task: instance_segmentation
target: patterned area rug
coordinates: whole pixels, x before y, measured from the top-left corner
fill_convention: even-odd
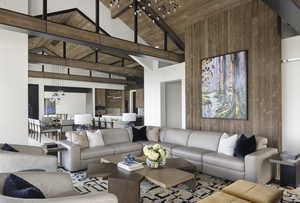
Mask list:
[[[151,183],[147,181],[143,181],[141,185],[141,202],[144,203],[193,203],[205,198],[208,196],[232,183],[232,182],[200,173],[197,173],[196,176],[197,183],[195,191],[191,191],[188,186],[182,184],[170,189],[164,189]],[[77,191],[82,194],[92,193],[104,191],[107,191],[107,181],[100,178],[85,178],[87,173],[83,172],[76,173],[70,173],[73,180],[74,186]],[[285,190],[284,193],[284,203],[300,203],[300,189],[294,189],[280,188]],[[281,187],[275,184],[272,184],[267,186],[271,187],[279,188]],[[66,171],[60,170],[64,172]]]

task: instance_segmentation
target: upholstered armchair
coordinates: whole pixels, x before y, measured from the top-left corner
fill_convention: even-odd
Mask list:
[[[104,192],[94,193],[93,194],[81,195],[74,190],[71,178],[68,173],[58,173],[36,172],[22,172],[13,174],[25,180],[40,189],[46,199],[22,199],[5,196],[2,193],[5,181],[9,174],[0,174],[0,203],[118,203],[117,197],[112,194]]]
[[[19,151],[17,152],[13,152],[5,151],[1,150],[1,148],[3,144],[0,144],[0,169],[0,173],[9,173],[22,171],[29,170],[44,170],[48,172],[56,172],[57,168],[57,158],[54,156],[50,156],[46,155],[41,147],[30,146],[22,145],[10,145],[17,150]]]

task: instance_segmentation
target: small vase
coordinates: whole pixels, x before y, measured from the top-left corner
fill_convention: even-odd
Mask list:
[[[149,168],[151,168],[155,169],[160,168],[164,166],[165,166],[166,162],[166,159],[161,159],[157,161],[153,161],[147,158],[146,161],[146,163]]]
[[[150,168],[156,169],[160,167],[160,165],[158,161],[153,161],[147,158],[146,161],[147,166]]]

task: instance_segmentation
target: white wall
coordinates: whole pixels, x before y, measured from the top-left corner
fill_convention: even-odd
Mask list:
[[[165,98],[161,100],[166,102],[161,104],[161,109],[162,107],[161,116],[161,121],[162,127],[173,128],[181,128],[182,126],[182,86],[181,81],[174,81],[170,82],[167,82],[163,84],[162,85],[162,94],[161,96]]]
[[[145,117],[145,125],[161,126],[162,122],[161,116],[162,116],[161,112],[162,112],[161,104],[162,100],[161,87],[161,83],[180,80],[182,83],[182,128],[186,128],[186,112],[185,89],[185,63],[178,64],[162,68],[157,68],[157,66],[152,70],[145,70],[144,75],[144,87],[145,113],[144,111]]]
[[[1,95],[0,104],[0,112],[1,116],[0,121],[0,127],[1,131],[0,142],[1,143],[27,144],[28,132],[28,126],[27,122],[28,114],[28,83],[27,79],[28,63],[28,35],[0,29],[0,89]],[[0,0],[0,7],[13,10],[24,13],[28,12],[28,0]]]
[[[300,36],[282,40],[282,57],[283,61],[282,66],[282,88],[283,97],[282,95],[283,103],[283,150],[300,153],[300,104],[300,69]]]
[[[66,92],[65,95],[61,101],[56,103],[56,113],[59,114],[68,114],[68,116],[72,117],[76,114],[83,114],[88,113],[86,108],[87,100],[87,93],[74,93]],[[45,92],[45,98],[51,98],[54,92]]]
[[[95,101],[93,95],[94,92],[93,91],[91,92],[86,94],[86,113],[90,114],[95,115],[94,112],[95,114],[94,110],[95,108],[94,104],[95,106]]]

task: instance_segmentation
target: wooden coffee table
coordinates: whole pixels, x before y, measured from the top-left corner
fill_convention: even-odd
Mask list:
[[[193,171],[195,168],[192,164],[187,161],[183,159],[177,158],[170,158],[172,159],[167,159],[166,165],[162,168],[157,169],[153,169],[148,167],[144,164],[145,168],[140,170],[135,171],[132,173],[136,173],[139,174],[143,176],[149,181],[164,188],[169,188],[194,179],[194,174],[193,174],[187,171]],[[123,160],[126,155],[114,155],[112,156],[108,156],[101,159],[102,164],[103,163],[112,163],[117,165],[117,164]],[[143,156],[135,158],[140,162],[145,162],[146,158]]]
[[[189,185],[193,189],[196,183],[194,174],[192,173],[196,168],[192,164],[188,162],[183,159],[178,158],[167,159],[167,163],[165,167],[158,169],[152,169],[144,165],[146,167],[143,169],[131,172],[128,172],[118,168],[117,165],[127,155],[115,155],[113,156],[109,156],[102,158],[99,163],[93,163],[88,165],[87,177],[108,177],[108,191],[114,194],[118,197],[119,203],[126,203],[130,202],[132,203],[136,203],[140,202],[140,184],[144,178],[151,182],[164,188],[168,188],[184,183]],[[145,157],[137,157],[136,160],[143,162],[145,161]]]

